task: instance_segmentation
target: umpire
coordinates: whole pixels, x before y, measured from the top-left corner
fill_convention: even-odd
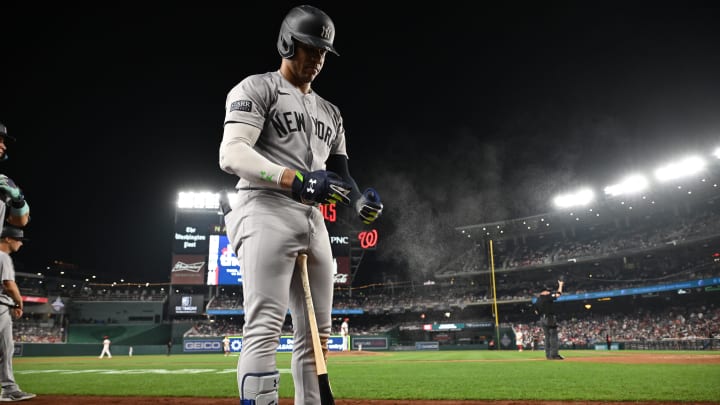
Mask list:
[[[558,287],[555,292],[551,292],[552,289],[548,286],[544,286],[542,291],[538,296],[535,303],[535,313],[540,316],[540,323],[544,332],[545,340],[544,344],[546,357],[549,360],[563,360],[564,356],[558,355],[559,347],[558,326],[553,304],[556,299],[562,295],[564,281],[558,279]]]

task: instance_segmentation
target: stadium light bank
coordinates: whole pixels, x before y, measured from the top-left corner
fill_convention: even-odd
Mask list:
[[[682,158],[660,166],[654,170],[654,180],[658,183],[665,183],[676,180],[687,178],[705,172],[709,163],[700,156],[695,155]],[[644,175],[640,173],[629,175],[617,183],[606,186],[603,190],[604,194],[608,198],[638,194],[647,190],[651,185],[650,180]],[[591,188],[584,187],[578,190],[566,193],[560,194],[553,198],[553,202],[556,208],[562,209],[587,206],[595,201],[595,194]],[[720,148],[716,148],[712,154],[715,158],[720,159]]]
[[[177,208],[182,209],[214,210],[220,210],[220,199],[221,193],[205,191],[196,192],[192,191],[178,191]],[[231,204],[237,197],[237,195],[233,193],[226,193]]]
[[[556,195],[551,201],[558,211],[534,215],[528,217],[462,226],[454,228],[467,238],[477,237],[482,238],[516,234],[516,232],[549,230],[553,221],[558,218],[554,214],[568,215],[576,221],[580,221],[584,218],[601,216],[603,202],[614,202],[628,210],[633,210],[634,204],[625,198],[638,196],[649,205],[655,205],[656,201],[647,193],[653,185],[665,186],[669,183],[688,194],[692,194],[692,190],[681,183],[686,178],[693,178],[693,175],[702,175],[700,182],[707,183],[706,173],[713,162],[709,162],[698,156],[690,156],[659,166],[653,173],[652,181],[649,176],[642,173],[635,173],[622,178],[616,183],[603,187],[604,200],[600,201],[596,193],[591,186],[587,185],[577,190]],[[720,159],[720,148],[716,148],[711,154],[716,165]],[[716,189],[720,186],[717,181],[709,184]]]

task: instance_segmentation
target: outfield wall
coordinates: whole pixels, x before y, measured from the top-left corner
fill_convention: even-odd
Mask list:
[[[486,350],[490,349],[487,344],[451,345],[441,345],[437,342],[417,342],[413,345],[390,345],[388,337],[376,336],[360,336],[351,339],[352,350],[359,350],[362,343],[362,351],[403,351],[436,350],[444,351],[455,350]],[[15,356],[20,357],[45,356],[99,356],[102,349],[102,343],[73,344],[69,343],[27,343],[15,342]],[[612,350],[720,350],[720,339],[699,339],[695,341],[672,342],[658,341],[629,344],[622,342],[613,345]],[[187,339],[172,346],[171,354],[210,353],[222,353],[221,337]],[[167,344],[157,345],[142,345],[112,344],[111,349],[112,356],[129,356],[129,347],[133,346],[133,355],[167,355]],[[232,351],[238,353],[241,347],[240,337],[233,337],[234,341]],[[602,344],[592,348],[574,348],[574,350],[606,350],[606,345]],[[291,351],[288,341],[289,337],[285,337],[285,342],[280,351]],[[341,337],[336,336],[332,338],[341,341]],[[338,351],[336,342],[333,351]],[[561,350],[567,350],[572,348],[561,348]],[[542,351],[542,347],[535,349]]]
[[[102,350],[102,343],[90,344],[81,344],[59,343],[50,344],[38,343],[25,343],[15,342],[15,357],[54,356],[99,356]],[[156,355],[161,354],[165,355],[167,351],[166,345],[132,345],[133,349],[133,355]],[[112,356],[128,356],[131,345],[116,345],[112,344],[110,349]],[[182,347],[173,347],[172,353],[181,353]]]
[[[68,329],[68,336],[67,340],[68,344],[101,344],[105,336],[109,337],[113,345],[131,345],[135,346],[148,345],[166,345],[171,335],[171,328],[169,324],[155,324],[149,325],[121,324],[95,325],[73,324]]]

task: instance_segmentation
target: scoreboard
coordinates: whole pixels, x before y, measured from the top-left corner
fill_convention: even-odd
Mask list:
[[[223,217],[219,207],[219,193],[180,193],[175,215],[171,269],[171,284],[184,285],[236,285],[242,283],[242,269],[226,235]],[[335,267],[335,285],[347,285],[351,284],[351,258],[355,250],[374,250],[378,242],[378,234],[376,229],[354,230],[352,226],[362,225],[358,219],[349,217],[351,210],[345,207],[338,207],[334,204],[322,204],[320,208],[328,230]]]

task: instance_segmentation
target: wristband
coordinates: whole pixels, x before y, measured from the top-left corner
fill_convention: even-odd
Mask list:
[[[12,198],[10,202],[12,207],[19,208],[23,208],[21,207],[25,204],[25,200],[23,196],[18,197],[20,198],[13,199]]]

